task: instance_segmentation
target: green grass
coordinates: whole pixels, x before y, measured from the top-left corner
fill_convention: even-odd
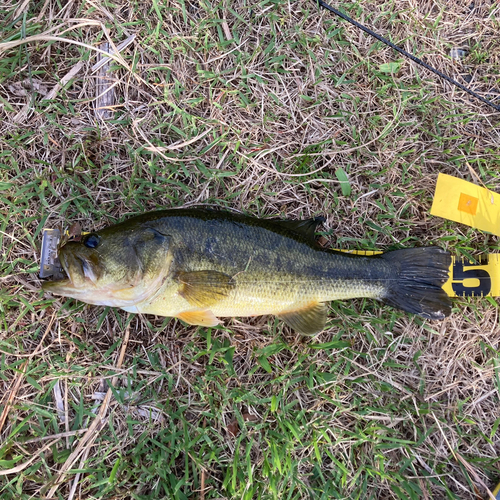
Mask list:
[[[93,4],[50,1],[39,20],[44,2],[30,3],[14,18],[14,5],[1,8],[7,21],[0,29],[2,43],[52,31],[59,35],[77,19],[101,20],[116,44],[134,32],[137,40],[122,54],[131,71],[113,62],[117,96],[113,119],[100,123],[93,109],[96,53],[71,43],[39,41],[4,51],[0,57],[0,384],[1,410],[27,360],[28,364],[0,435],[0,471],[31,462],[19,472],[0,476],[0,493],[6,499],[43,498],[101,406],[107,383],[117,374],[107,417],[85,459],[74,462],[53,498],[68,498],[76,477],[78,497],[93,499],[304,499],[421,499],[475,499],[498,482],[500,346],[497,299],[455,300],[453,317],[443,323],[430,323],[366,299],[333,303],[326,330],[314,338],[300,338],[275,318],[229,320],[213,329],[189,327],[169,318],[140,317],[67,299],[44,298],[37,278],[41,229],[79,221],[86,231],[150,210],[205,202],[255,215],[298,218],[324,214],[328,219],[320,232],[337,248],[372,249],[438,244],[461,256],[499,251],[496,237],[428,215],[438,172],[473,180],[468,164],[487,187],[500,193],[499,119],[487,110],[327,13],[318,13],[314,3],[259,2],[102,2]],[[490,35],[499,26],[482,4],[473,16],[465,18],[459,6],[445,6],[440,11],[398,0],[375,5],[365,0],[343,6],[350,14],[451,75],[477,73],[475,90],[486,92],[499,87],[498,39]],[[99,26],[82,26],[61,36],[97,47],[106,38]],[[51,89],[78,61],[88,61],[82,71],[49,102],[32,82]],[[466,43],[475,30],[470,59],[458,64],[447,57],[451,45]],[[55,392],[58,382],[69,419],[64,423],[58,413]],[[116,368],[127,325],[131,330],[121,371]],[[178,149],[165,149],[195,138],[208,131],[203,137]],[[52,436],[69,431],[44,451]]]

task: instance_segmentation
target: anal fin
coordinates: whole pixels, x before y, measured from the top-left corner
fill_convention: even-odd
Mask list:
[[[323,330],[327,321],[328,308],[326,303],[321,303],[315,302],[295,310],[287,311],[280,313],[278,317],[286,323],[286,324],[299,333],[306,335],[313,335]]]
[[[218,318],[214,315],[212,311],[208,310],[203,310],[201,311],[188,311],[177,314],[176,317],[187,323],[191,325],[198,325],[202,326],[209,327],[215,326],[219,324]]]

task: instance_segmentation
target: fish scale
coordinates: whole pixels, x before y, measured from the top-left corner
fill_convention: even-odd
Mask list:
[[[386,290],[380,280],[369,281],[370,267],[381,277],[389,277],[389,270],[385,263],[375,262],[369,258],[355,258],[320,248],[316,244],[288,231],[279,231],[273,221],[262,220],[260,225],[247,225],[234,220],[234,216],[223,219],[217,219],[211,223],[199,218],[181,217],[175,221],[169,218],[157,222],[160,231],[171,231],[172,226],[179,227],[178,236],[174,238],[174,246],[178,242],[179,248],[177,260],[174,256],[174,266],[187,267],[194,271],[208,268],[220,271],[232,277],[236,286],[228,297],[211,308],[216,316],[234,316],[237,309],[239,316],[251,316],[277,313],[295,306],[299,308],[310,302],[320,302],[357,297],[381,297]],[[204,243],[215,231],[222,235],[215,241],[210,254],[203,251]]]

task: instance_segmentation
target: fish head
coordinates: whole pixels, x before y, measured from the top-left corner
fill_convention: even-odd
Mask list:
[[[67,278],[61,280],[45,282],[42,286],[45,291],[58,295],[74,298],[90,304],[124,307],[131,306],[147,299],[158,291],[168,273],[172,258],[170,238],[151,227],[127,227],[122,223],[85,236],[79,241],[69,241],[59,248],[58,256]]]

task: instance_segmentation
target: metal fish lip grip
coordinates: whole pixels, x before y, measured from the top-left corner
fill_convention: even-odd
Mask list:
[[[41,256],[40,272],[39,274],[40,278],[46,278],[51,277],[54,279],[61,279],[64,275],[63,270],[58,257],[58,247],[61,236],[60,229],[53,229],[45,228],[42,235]]]

